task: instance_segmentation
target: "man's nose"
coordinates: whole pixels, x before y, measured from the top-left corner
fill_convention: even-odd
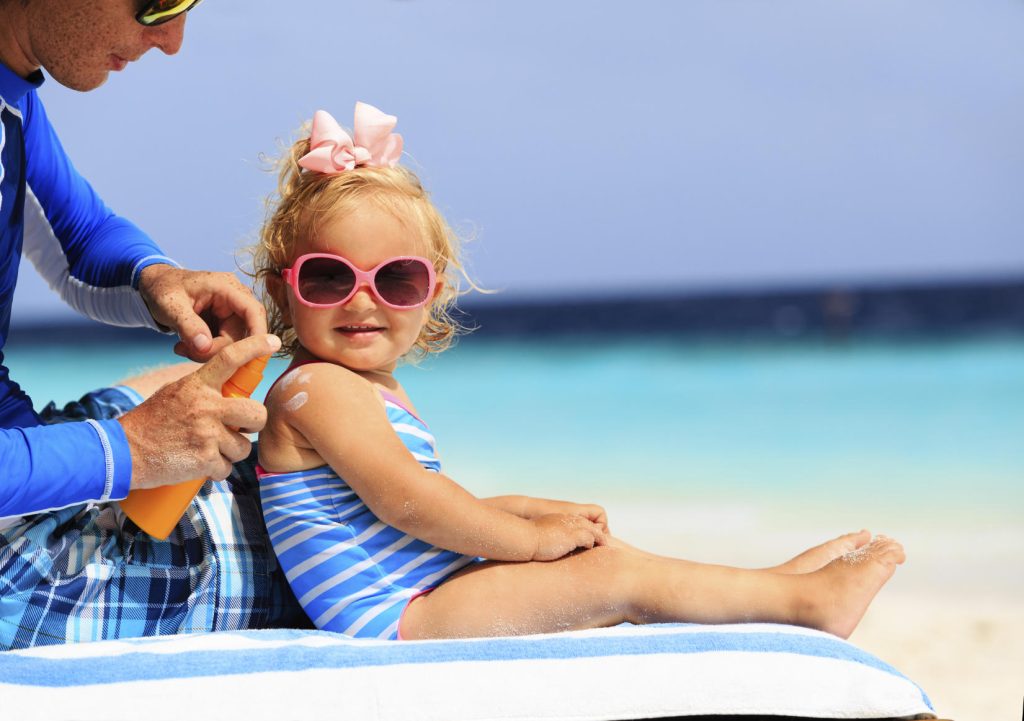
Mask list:
[[[167,55],[174,55],[179,51],[183,43],[186,15],[186,13],[171,21],[158,25],[150,27],[145,30],[148,39],[152,46],[158,48]]]

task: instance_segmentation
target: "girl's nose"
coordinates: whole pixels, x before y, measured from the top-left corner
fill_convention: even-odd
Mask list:
[[[361,283],[354,294],[345,305],[346,308],[352,310],[371,310],[376,308],[377,299],[368,283]]]

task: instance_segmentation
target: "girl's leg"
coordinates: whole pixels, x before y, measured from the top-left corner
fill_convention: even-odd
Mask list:
[[[807,573],[820,569],[836,558],[854,551],[868,543],[871,539],[871,533],[865,529],[861,531],[842,535],[805,551],[784,563],[763,570],[781,573]],[[666,558],[637,548],[615,537],[610,537],[609,545],[634,551],[648,556]]]
[[[115,385],[122,385],[130,387],[141,395],[144,399],[148,398],[163,386],[176,381],[202,367],[197,363],[187,361],[164,366],[155,367],[142,372],[134,376],[119,380]]]
[[[635,623],[668,622],[725,623],[758,621],[796,624],[824,630],[848,638],[872,599],[904,559],[902,547],[893,540],[880,537],[851,554],[836,559],[813,573],[793,574],[735,568],[664,558],[625,548],[604,546],[576,553],[553,562],[507,563],[488,562],[468,569],[411,603],[402,619],[402,638],[415,639],[529,634],[609,626],[626,621]]]

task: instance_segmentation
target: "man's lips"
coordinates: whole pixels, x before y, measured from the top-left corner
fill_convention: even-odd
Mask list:
[[[127,65],[129,61],[127,59],[115,54],[110,54],[110,62],[111,68],[115,71],[120,71],[124,69]]]

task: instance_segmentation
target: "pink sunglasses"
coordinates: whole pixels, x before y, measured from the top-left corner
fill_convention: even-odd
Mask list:
[[[291,267],[282,270],[282,278],[293,290],[298,300],[306,306],[317,308],[329,308],[347,303],[363,285],[369,287],[376,298],[387,307],[401,310],[422,307],[429,302],[435,281],[434,267],[426,258],[414,256],[400,256],[386,260],[371,270],[363,271],[341,256],[321,253],[312,253],[299,256]]]

